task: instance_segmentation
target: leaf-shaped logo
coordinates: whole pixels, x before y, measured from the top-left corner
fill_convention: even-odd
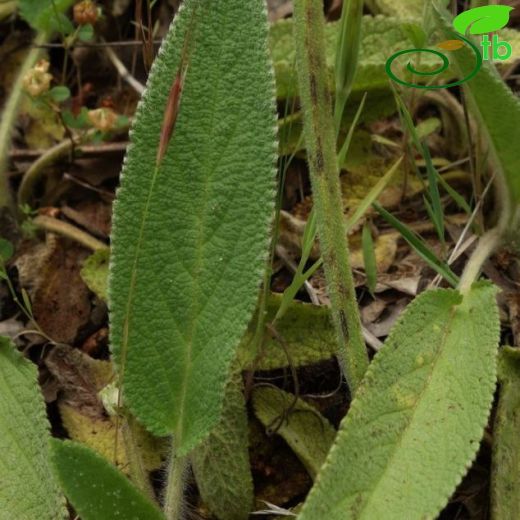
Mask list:
[[[491,5],[481,7],[473,8],[458,15],[453,21],[454,28],[461,34],[482,34],[496,31],[506,26],[509,21],[510,11],[514,9],[510,6],[500,5]]]

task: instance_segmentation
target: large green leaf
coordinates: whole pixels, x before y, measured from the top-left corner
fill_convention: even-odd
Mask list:
[[[53,440],[53,461],[65,493],[77,512],[83,520],[113,520],[117,518],[128,520],[164,520],[164,516],[158,508],[146,497],[119,471],[105,459],[89,448],[76,442]]]
[[[267,428],[282,436],[287,443],[303,463],[312,478],[315,478],[324,461],[336,435],[336,431],[325,417],[320,414],[317,409],[294,395],[274,387],[258,387],[253,394],[253,404],[256,415]]]
[[[23,358],[8,339],[0,337],[0,519],[5,520],[21,519],[26,520],[52,520],[63,519],[66,515],[64,499],[60,491],[57,479],[53,475],[50,459],[50,436],[44,401],[37,383],[37,369],[32,363]]]
[[[188,1],[179,13],[153,67],[145,93],[136,114],[130,146],[115,207],[109,290],[112,350],[119,368],[125,402],[145,426],[158,435],[173,433],[179,455],[185,454],[213,429],[219,417],[229,365],[253,311],[266,258],[270,224],[273,211],[276,143],[273,76],[267,50],[268,27],[263,0],[216,2]],[[189,61],[175,129],[163,159],[155,167],[165,108],[184,48],[188,48]]]
[[[374,359],[343,423],[334,445],[299,518],[305,520],[385,519],[392,520],[433,518],[442,508],[466,471],[478,448],[489,413],[495,386],[495,364],[499,335],[499,322],[494,287],[487,283],[478,283],[463,297],[458,291],[441,289],[425,292],[412,303],[393,329],[384,346]]]
[[[501,350],[499,361],[499,378],[500,384],[499,401],[494,425],[493,440],[492,484],[491,488],[493,520],[507,520],[520,518],[520,435],[520,350],[506,347]]]
[[[253,506],[253,484],[249,459],[249,433],[246,406],[244,398],[242,376],[239,371],[234,371],[230,381],[227,385],[222,415],[217,425],[208,437],[191,454],[192,465],[196,480],[203,500],[213,514],[220,520],[243,520],[248,518]]]

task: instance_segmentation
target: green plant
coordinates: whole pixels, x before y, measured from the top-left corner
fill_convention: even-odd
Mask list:
[[[374,27],[387,35],[389,54],[400,41],[422,47],[431,34],[428,23],[449,36],[452,23],[444,9],[436,8],[424,25],[418,18],[427,3],[370,1],[371,9],[387,13],[414,12],[404,29],[396,19],[362,17],[363,1],[345,0],[340,24],[325,24],[322,0],[296,0],[294,21],[275,24],[269,33],[263,0],[185,0],[160,50],[135,118],[116,202],[111,247],[66,223],[40,214],[33,223],[73,239],[96,252],[84,262],[81,276],[89,288],[110,307],[111,354],[116,366],[69,349],[111,372],[89,395],[106,420],[112,461],[78,442],[51,439],[35,365],[22,357],[11,341],[0,337],[0,437],[5,456],[0,464],[2,519],[66,519],[65,496],[81,519],[184,519],[195,482],[202,505],[218,520],[246,520],[255,506],[254,474],[273,471],[255,451],[255,436],[279,435],[301,463],[297,469],[313,486],[305,501],[289,512],[266,501],[271,513],[296,514],[300,520],[411,519],[433,518],[442,510],[475,457],[493,404],[499,354],[499,398],[493,434],[492,509],[497,520],[517,517],[518,443],[514,435],[518,420],[518,351],[499,347],[500,327],[495,285],[479,279],[483,265],[502,243],[518,250],[520,209],[519,161],[510,141],[519,138],[520,112],[518,101],[488,63],[464,88],[471,114],[479,123],[497,179],[498,214],[479,240],[463,271],[447,259],[450,240],[447,205],[462,209],[469,230],[476,210],[443,176],[439,157],[427,145],[445,122],[436,116],[414,125],[415,109],[424,98],[395,91],[380,79],[385,66],[382,52],[371,61],[359,53]],[[410,303],[384,342],[369,343],[377,352],[369,363],[358,306],[347,234],[357,229],[365,267],[364,284],[376,300],[378,274],[377,225],[384,218],[425,262],[453,288],[425,290]],[[292,159],[303,154],[304,141],[315,205],[302,229],[299,264],[292,262],[294,276],[282,296],[269,293],[273,270],[269,251],[273,214],[282,208],[284,179]],[[401,121],[401,145],[382,135],[372,140],[385,147],[386,162],[346,216],[340,175],[349,176],[361,135],[372,139],[362,122],[398,110],[389,127]],[[378,201],[398,175],[421,186],[415,192],[441,253]],[[28,217],[35,185],[49,166],[98,131],[91,130],[47,151],[25,172],[17,195]],[[46,363],[45,350],[61,349],[36,325],[28,293],[8,278],[15,247],[0,238],[0,276],[23,315],[48,342],[38,362]],[[282,163],[277,206],[275,201],[276,130],[273,75],[267,50],[270,36],[274,49],[279,98],[286,103],[281,124],[285,137],[279,153],[291,157]],[[307,394],[308,366],[321,362],[327,374],[334,356],[340,357],[339,386],[327,394]],[[297,291],[323,266],[331,308],[295,302]],[[53,16],[33,0],[25,2],[25,18],[69,38],[66,16]],[[463,78],[475,64],[469,50],[463,48],[453,57]],[[321,411],[322,402],[337,399],[336,429]],[[70,92],[57,86],[47,93],[46,102],[59,104]],[[380,112],[375,93],[391,103]],[[404,162],[421,178],[406,178]],[[150,468],[146,450],[152,450],[157,465]],[[156,445],[144,447],[144,429]],[[301,104],[286,97],[299,92]],[[283,46],[287,63],[279,57]]]
[[[133,126],[133,144],[127,157],[115,211],[109,292],[112,350],[118,366],[122,401],[150,431],[158,435],[173,434],[173,452],[165,505],[167,518],[176,518],[180,515],[185,457],[207,436],[219,420],[227,375],[237,346],[254,309],[265,260],[274,195],[275,127],[272,80],[266,46],[267,28],[262,1],[235,2],[234,6],[191,1],[184,5],[155,63]],[[220,283],[224,272],[232,272],[232,286]],[[156,298],[157,306],[150,306],[150,296]]]
[[[327,82],[324,37],[324,21],[320,3],[313,1],[300,2],[295,3],[295,41],[300,92],[304,114],[304,131],[316,213],[317,227],[332,306],[332,312],[338,336],[339,354],[343,361],[345,373],[350,388],[353,393],[359,384],[368,365],[368,357],[363,339],[350,262],[339,182],[339,175],[336,151],[335,127],[331,109],[331,97]]]

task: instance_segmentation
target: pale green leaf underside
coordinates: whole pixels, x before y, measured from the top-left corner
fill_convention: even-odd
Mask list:
[[[275,159],[276,152],[273,78],[267,50],[267,21],[263,0],[195,1],[186,1],[164,42],[151,73],[147,90],[138,108],[115,210],[109,291],[112,348],[117,364],[124,367],[123,384],[125,401],[144,425],[156,434],[175,434],[179,454],[185,454],[212,429],[218,419],[229,365],[254,308],[265,262],[274,197]],[[161,166],[155,171],[156,154],[167,98],[178,68],[187,27],[192,27],[189,36],[189,61],[176,128]]]
[[[516,348],[504,347],[500,353],[499,372],[500,388],[498,405],[493,434],[492,483],[491,489],[493,520],[507,520],[520,518],[520,498],[519,494],[520,482],[520,350]]]
[[[246,406],[244,398],[242,377],[239,371],[234,372],[226,388],[222,415],[217,425],[206,439],[191,454],[192,467],[202,499],[212,513],[220,520],[247,520],[253,507],[253,483],[249,459],[249,433]]]
[[[489,284],[477,284],[464,298],[455,290],[437,290],[424,292],[409,307],[392,331],[383,348],[373,361],[342,425],[336,441],[301,513],[300,520],[323,518],[330,520],[363,519],[408,520],[432,518],[440,511],[461,479],[477,450],[488,416],[495,386],[495,362],[499,331],[499,322],[494,287]]]
[[[64,499],[51,469],[50,454],[50,432],[43,399],[37,383],[37,369],[33,364],[22,357],[8,339],[0,337],[0,519],[5,520],[21,519],[26,520],[55,520],[65,518],[66,513]]]
[[[104,301],[107,301],[107,285],[108,275],[109,255],[110,253],[108,249],[104,249],[96,252],[89,256],[83,263],[81,271],[81,276],[84,281],[90,290],[95,293],[98,297]]]
[[[303,463],[312,478],[316,476],[324,462],[337,433],[328,420],[324,417],[312,406],[299,398],[294,403],[294,395],[273,387],[258,387],[253,394],[253,404],[255,413],[266,428],[273,429],[277,426],[276,433],[284,438],[287,443]]]
[[[53,440],[53,460],[65,493],[77,512],[83,520],[112,520],[120,518],[126,520],[164,520],[164,516],[158,508],[147,498],[118,470],[105,459],[86,446],[74,442]]]

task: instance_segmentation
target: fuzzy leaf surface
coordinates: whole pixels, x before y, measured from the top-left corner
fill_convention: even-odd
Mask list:
[[[478,283],[463,297],[458,291],[442,289],[425,292],[415,299],[393,329],[384,346],[372,362],[341,427],[335,442],[299,517],[303,520],[325,518],[329,520],[374,519],[396,520],[434,518],[444,506],[475,456],[489,413],[495,386],[496,357],[499,335],[499,320],[494,287],[487,283]]]
[[[22,519],[27,520],[56,520],[66,518],[65,502],[60,490],[58,481],[53,475],[50,457],[50,434],[44,401],[37,383],[37,367],[24,358],[7,338],[0,337],[0,511],[0,520]]]
[[[154,64],[143,99],[138,107],[115,209],[109,293],[112,350],[121,374],[125,402],[142,423],[156,435],[174,434],[179,455],[184,455],[209,433],[219,419],[228,369],[254,308],[265,263],[274,198],[276,139],[273,77],[267,49],[268,24],[263,0],[216,2],[189,0],[178,14]],[[169,93],[180,66],[184,47],[189,58],[175,128],[163,158],[156,167],[157,152]]]
[[[492,516],[494,520],[506,520],[520,517],[520,498],[518,491],[520,484],[520,438],[518,434],[520,430],[520,350],[516,348],[505,347],[500,351],[499,366],[499,375],[500,387],[498,407],[494,425],[493,436],[492,481],[491,489],[492,505]]]
[[[59,441],[54,439],[52,443],[54,464],[67,497],[83,520],[112,520],[116,518],[123,518],[127,520],[164,520],[164,516],[159,509],[132,484],[125,476],[105,459],[89,448],[71,441]]]
[[[217,425],[207,438],[191,453],[191,461],[197,484],[203,500],[213,514],[220,520],[248,520],[250,512],[253,508],[253,481],[250,467],[248,446],[249,440],[249,433],[246,406],[244,398],[242,377],[240,371],[234,371],[231,380],[227,383],[222,415]]]

